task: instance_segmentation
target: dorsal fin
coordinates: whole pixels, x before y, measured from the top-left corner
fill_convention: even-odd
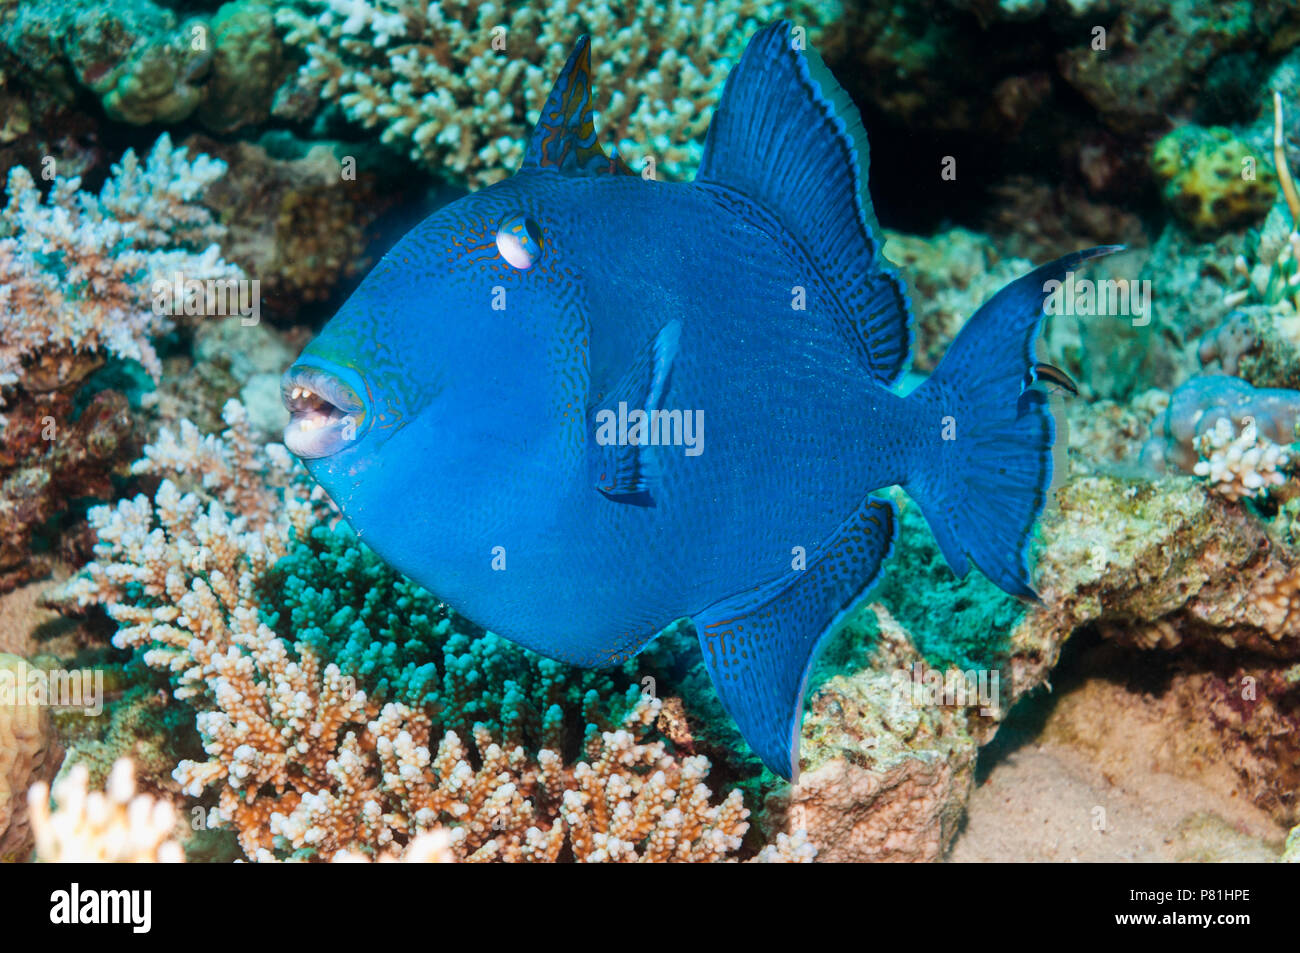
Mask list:
[[[579,39],[554,85],[542,109],[521,168],[552,168],[569,175],[615,174],[634,174],[622,161],[615,149],[607,156],[598,141],[594,121],[589,37],[585,35]]]
[[[697,180],[744,193],[777,219],[799,241],[833,291],[833,312],[869,373],[889,386],[900,377],[910,350],[910,311],[902,281],[880,254],[881,236],[867,188],[868,145],[859,112],[814,51],[798,49],[788,21],[779,21],[754,34],[729,78],[710,126]]]

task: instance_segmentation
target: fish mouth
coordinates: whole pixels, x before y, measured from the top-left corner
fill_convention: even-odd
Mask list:
[[[289,450],[305,460],[329,456],[355,443],[363,433],[367,421],[366,406],[356,389],[339,375],[318,367],[299,363],[289,368],[281,379],[281,399],[292,417],[283,434],[283,440]]]

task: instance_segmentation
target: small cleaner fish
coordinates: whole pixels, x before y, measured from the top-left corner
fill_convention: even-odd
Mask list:
[[[870,588],[893,545],[897,519],[893,503],[870,492],[898,484],[919,504],[950,567],[962,576],[972,563],[1007,592],[1033,600],[1026,549],[1051,481],[1054,423],[1036,378],[1054,376],[1032,357],[1049,282],[1114,246],[1072,253],[1007,285],[968,321],[933,374],[906,398],[894,392],[910,350],[910,307],[898,275],[880,253],[881,235],[866,187],[868,148],[860,117],[816,54],[800,49],[788,22],[757,31],[728,78],[694,182],[674,185],[635,174],[596,141],[588,40],[580,40],[550,93],[518,174],[439,209],[394,245],[283,377],[283,397],[293,417],[283,436],[363,540],[386,560],[472,620],[543,655],[581,666],[612,666],[634,655],[671,623],[691,619],[718,695],[759,758],[783,778],[795,775],[805,683],[819,644]]]

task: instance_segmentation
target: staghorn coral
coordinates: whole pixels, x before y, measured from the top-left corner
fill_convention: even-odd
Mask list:
[[[508,750],[495,743],[484,726],[475,726],[476,759],[470,756],[455,733],[448,731],[434,749],[428,716],[391,702],[359,733],[350,732],[320,774],[329,787],[273,799],[268,825],[256,828],[255,805],[232,804],[246,850],[257,837],[256,857],[269,860],[275,835],[294,848],[308,847],[324,856],[367,844],[386,849],[393,843],[451,824],[450,850],[462,860],[555,861],[566,846],[574,859],[585,862],[722,860],[739,847],[748,814],[737,791],[715,807],[703,779],[708,773],[707,758],[675,759],[661,742],[640,740],[659,715],[661,701],[643,696],[630,708],[619,730],[603,733],[589,760],[566,767],[559,752],[544,748],[530,756],[521,745]],[[226,768],[211,761],[204,765],[183,762],[176,772],[196,790]],[[341,701],[327,674],[323,707],[337,708]],[[339,717],[353,721],[368,703],[360,693],[347,701],[362,707]],[[241,778],[248,789],[268,779],[255,767],[250,778]],[[223,817],[233,799],[222,794]]]
[[[27,795],[38,861],[60,863],[83,863],[92,862],[125,863],[152,862],[175,863],[183,861],[183,851],[176,836],[183,827],[174,804],[145,793],[136,794],[135,767],[129,759],[120,759],[111,767],[104,792],[88,790],[89,773],[84,766],[77,766],[54,783],[52,791],[44,781],[34,784]]]
[[[44,781],[34,784],[28,793],[36,844],[36,859],[41,862],[178,863],[188,860],[176,835],[185,828],[173,803],[146,793],[136,793],[135,766],[127,757],[115,761],[100,792],[84,766],[78,765],[54,782],[53,791]],[[389,851],[372,858],[381,862],[430,863],[454,862],[449,833],[441,829],[417,837],[400,853]],[[339,851],[331,860],[335,862],[371,862],[371,856],[358,852]]]
[[[157,380],[162,366],[152,341],[175,327],[168,307],[160,307],[153,290],[154,281],[172,282],[178,273],[189,279],[234,281],[244,274],[222,258],[217,242],[226,234],[206,209],[193,203],[223,173],[224,165],[200,154],[192,159],[163,135],[143,162],[129,149],[97,194],[79,191],[80,179],[54,175],[48,196],[43,199],[31,172],[18,165],[9,170],[7,203],[0,213],[0,431],[5,436],[0,458],[0,517],[11,530],[0,545],[0,586],[8,587],[45,569],[43,558],[29,559],[33,534],[43,531],[76,498],[108,495],[110,476],[120,475],[138,452],[133,418],[122,394],[100,391],[86,410],[81,394],[89,377],[111,357],[138,362]]]
[[[191,797],[216,788],[219,824],[234,829],[247,855],[259,859],[328,858],[340,852],[396,852],[418,835],[446,825],[457,858],[541,861],[564,855],[580,860],[722,859],[739,849],[748,813],[737,790],[716,806],[703,782],[710,765],[702,756],[678,757],[654,731],[664,704],[632,685],[612,698],[590,686],[611,684],[602,673],[573,673],[489,636],[452,631],[450,613],[353,542],[347,546],[323,525],[328,513],[319,496],[313,502],[280,445],[256,447],[240,404],[229,403],[223,437],[203,437],[188,423],[149,446],[136,472],[165,477],[155,495],[92,510],[90,518],[100,537],[95,560],[56,597],[64,606],[104,605],[119,625],[115,645],[141,649],[145,664],[171,673],[175,697],[195,707],[207,761],[181,761],[173,775]],[[808,846],[798,839],[775,844],[763,859],[804,859]],[[584,740],[575,752],[560,701],[581,710]],[[317,590],[295,572],[320,564],[339,594]],[[286,613],[263,610],[264,597],[288,593]],[[449,725],[465,726],[476,752],[470,754]],[[296,554],[278,573],[270,569],[295,546]],[[276,634],[287,622],[293,638]]]
[[[280,91],[278,113],[302,118],[322,101],[337,101],[348,118],[368,129],[380,129],[382,140],[438,174],[451,174],[473,185],[487,185],[515,171],[522,159],[526,138],[576,38],[584,32],[596,37],[593,80],[608,103],[600,111],[601,136],[614,142],[625,158],[653,158],[655,172],[677,179],[690,173],[698,163],[704,132],[728,71],[747,38],[760,23],[787,14],[808,28],[810,42],[836,12],[837,3],[799,2],[793,11],[780,4],[738,0],[721,3],[651,2],[612,5],[602,0],[570,0],[563,4],[486,5],[465,1],[429,4],[407,0],[304,0],[276,12],[288,45],[302,49],[307,59],[296,79]],[[638,90],[624,89],[627,76],[642,78]]]
[[[443,828],[432,833],[422,834],[415,838],[399,853],[388,851],[382,853],[373,858],[362,852],[340,851],[331,858],[332,863],[400,862],[405,863],[456,863],[456,857],[451,848],[450,834]]]
[[[170,315],[154,305],[153,281],[171,280],[176,273],[198,280],[241,279],[244,273],[223,259],[218,243],[226,232],[196,200],[225,170],[224,164],[201,154],[192,160],[163,134],[143,163],[128,149],[97,196],[79,191],[80,179],[55,176],[49,196],[43,201],[30,172],[20,166],[9,171],[8,203],[0,215],[0,389],[29,381],[34,390],[48,390],[77,376],[66,368],[74,355],[111,355],[140,362],[156,380],[162,367],[150,340],[174,327]]]

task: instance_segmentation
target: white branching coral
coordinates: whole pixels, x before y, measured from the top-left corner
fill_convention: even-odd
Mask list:
[[[27,794],[36,838],[36,859],[41,862],[172,863],[185,862],[184,851],[177,837],[185,830],[179,813],[173,803],[136,790],[134,764],[124,757],[113,764],[103,792],[88,790],[89,771],[84,765],[76,765],[54,783],[53,792],[43,781],[33,785]],[[452,863],[457,860],[451,848],[451,833],[443,828],[416,837],[401,851],[384,851],[375,856],[357,851],[340,851],[330,859],[339,863],[397,862],[408,863]]]
[[[241,279],[243,271],[223,259],[218,243],[225,231],[196,200],[226,170],[223,162],[201,155],[191,159],[162,135],[143,164],[129,149],[97,196],[80,190],[80,179],[55,176],[48,197],[43,200],[32,174],[20,165],[9,172],[7,204],[0,213],[0,388],[19,382],[25,361],[39,353],[106,352],[141,363],[156,379],[162,370],[151,340],[173,327],[169,309],[156,307],[154,281],[172,281],[176,273],[197,281]]]
[[[810,43],[842,7],[831,0],[810,0],[792,5],[748,0],[716,2],[572,0],[515,4],[481,3],[470,0],[302,0],[276,13],[288,42],[304,51],[308,59],[293,83],[280,92],[280,112],[290,112],[306,103],[337,101],[350,119],[381,132],[382,140],[436,171],[482,186],[512,174],[520,164],[527,139],[553,83],[578,37],[587,32],[594,38],[593,81],[604,102],[597,101],[599,133],[627,159],[654,159],[656,173],[672,178],[688,177],[698,163],[705,131],[727,74],[755,28],[786,15],[805,28]]]
[[[1259,494],[1286,481],[1286,469],[1290,463],[1289,449],[1260,435],[1253,420],[1246,419],[1239,431],[1225,416],[1196,440],[1196,448],[1202,459],[1195,464],[1193,473],[1209,479],[1215,491],[1234,501]]]
[[[88,791],[89,772],[85,765],[76,765],[53,785],[52,797],[55,805],[51,810],[51,789],[43,781],[32,785],[28,795],[30,819],[35,837],[37,859],[46,862],[93,862],[124,863],[183,862],[183,851],[176,837],[180,826],[180,815],[170,802],[136,791],[134,767],[130,759],[120,759],[112,766],[104,792]]]
[[[76,606],[102,605],[120,627],[113,640],[118,647],[144,647],[146,663],[177,673],[177,698],[217,698],[222,687],[221,665],[236,665],[243,656],[232,648],[272,635],[257,619],[254,583],[267,566],[285,552],[292,529],[304,535],[324,505],[320,492],[308,490],[302,476],[282,445],[261,446],[253,439],[245,408],[232,399],[222,411],[228,428],[221,437],[200,436],[193,424],[182,420],[179,436],[165,429],[135,466],[135,473],[165,476],[151,501],[146,495],[89,510],[88,520],[98,536],[94,561],[59,590],[57,601]]]
[[[410,863],[454,863],[458,861],[451,847],[451,833],[445,829],[439,829],[433,832],[419,835],[400,851],[384,851],[373,857],[365,853],[357,851],[340,851],[331,858],[331,863],[367,863],[374,862],[385,863],[389,862]]]

